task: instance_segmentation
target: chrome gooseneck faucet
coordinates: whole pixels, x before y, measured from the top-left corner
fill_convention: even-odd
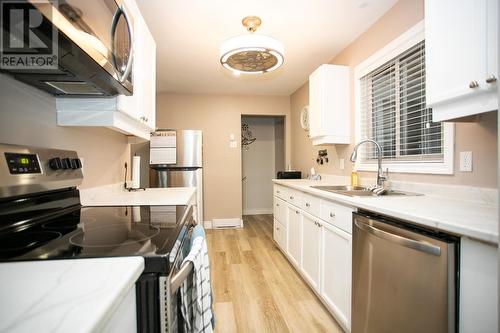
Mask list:
[[[377,183],[377,187],[384,187],[384,182],[388,179],[384,176],[382,168],[382,151],[381,147],[376,141],[369,139],[365,139],[360,142],[355,146],[351,156],[350,159],[353,162],[355,162],[357,158],[357,151],[360,145],[370,142],[376,145],[376,149],[377,147],[378,163]]]

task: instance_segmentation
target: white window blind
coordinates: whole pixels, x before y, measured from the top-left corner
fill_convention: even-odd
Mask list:
[[[441,123],[433,123],[431,109],[426,107],[425,84],[425,43],[422,41],[395,58],[374,70],[360,79],[361,135],[362,139],[368,138],[376,141],[381,145],[383,152],[383,158],[392,162],[443,162],[443,127]],[[370,162],[377,157],[374,145],[364,145],[361,152],[361,161]]]

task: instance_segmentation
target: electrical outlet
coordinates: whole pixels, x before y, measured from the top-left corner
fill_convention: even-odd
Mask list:
[[[467,172],[472,172],[473,157],[473,153],[471,151],[468,151],[464,152],[460,152],[460,171]]]
[[[231,140],[229,146],[231,148],[237,148],[237,141],[235,140]]]
[[[339,168],[342,170],[346,169],[345,168],[345,166],[344,159],[340,158],[342,159],[339,159]]]

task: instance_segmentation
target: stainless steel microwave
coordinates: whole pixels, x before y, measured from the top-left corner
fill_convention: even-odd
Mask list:
[[[40,17],[40,22],[30,23],[30,27],[22,32],[20,38],[27,39],[27,34],[52,43],[57,51],[56,68],[0,68],[0,71],[9,73],[17,79],[57,96],[95,96],[133,95],[133,81],[134,17],[123,0],[64,0],[52,1],[28,0],[24,3],[19,5],[19,10],[25,10]],[[9,34],[19,33],[19,29],[14,31],[15,24],[9,21],[8,15],[2,15],[2,29]],[[29,51],[37,54],[38,48],[33,48]],[[16,53],[16,49],[11,49],[12,53]]]

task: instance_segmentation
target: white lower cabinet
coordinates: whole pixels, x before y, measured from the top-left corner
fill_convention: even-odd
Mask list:
[[[286,227],[275,219],[274,220],[273,233],[273,237],[275,241],[281,249],[286,249]]]
[[[327,223],[323,223],[321,229],[321,278],[320,295],[330,308],[341,325],[350,332],[351,325],[351,289],[352,255],[352,236],[344,231]]]
[[[302,260],[301,256],[302,252],[302,219],[301,214],[298,208],[288,204],[287,209],[288,222],[287,225],[287,243],[286,252],[291,260],[297,267],[301,267]]]
[[[273,236],[276,243],[333,315],[344,330],[349,332],[351,327],[351,292],[352,258],[352,213],[355,209],[289,188],[275,185],[274,194],[274,227]]]
[[[321,224],[318,219],[308,214],[302,213],[302,240],[301,238],[302,246],[302,264],[301,268],[303,273],[313,289],[319,290],[320,274],[320,256]]]

